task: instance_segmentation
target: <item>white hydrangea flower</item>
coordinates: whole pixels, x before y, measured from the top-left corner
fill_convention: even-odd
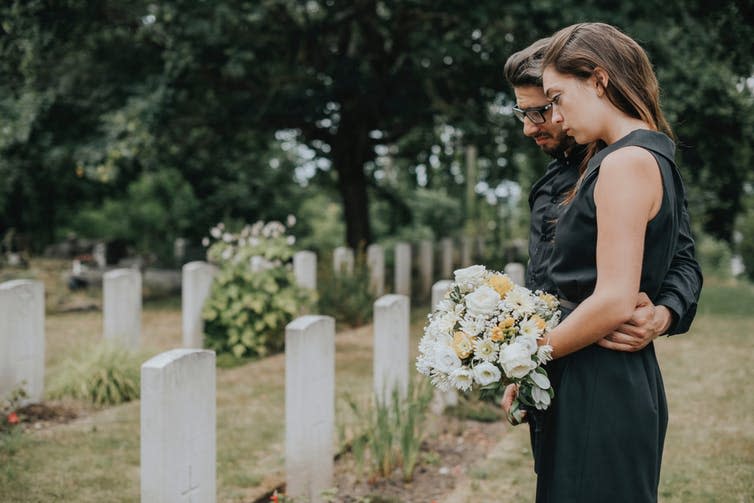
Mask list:
[[[477,365],[473,370],[474,377],[477,383],[483,386],[499,381],[501,377],[501,373],[498,367],[489,362],[485,361]]]

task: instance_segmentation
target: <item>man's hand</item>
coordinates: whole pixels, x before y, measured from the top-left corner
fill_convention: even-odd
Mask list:
[[[521,423],[525,419],[526,413],[525,411],[519,410],[516,417],[511,416],[511,408],[518,393],[518,384],[509,384],[505,389],[500,405],[504,410],[509,422],[514,425]]]
[[[666,306],[655,306],[644,292],[640,292],[635,310],[629,322],[620,326],[613,332],[597,342],[598,345],[611,350],[633,352],[641,350],[657,337],[667,331],[672,321],[672,314]]]

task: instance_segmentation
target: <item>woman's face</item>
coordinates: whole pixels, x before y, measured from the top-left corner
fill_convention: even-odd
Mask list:
[[[586,144],[601,138],[600,131],[600,119],[602,110],[602,101],[597,93],[597,86],[593,77],[585,80],[561,73],[549,66],[544,69],[543,76],[543,88],[549,100],[553,103],[552,112],[552,122],[561,125],[565,133],[574,138],[577,143]]]

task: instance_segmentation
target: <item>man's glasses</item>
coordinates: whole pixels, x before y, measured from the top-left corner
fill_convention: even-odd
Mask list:
[[[523,109],[516,106],[512,108],[515,116],[523,123],[526,117],[534,124],[543,124],[546,120],[544,114],[552,107],[552,103],[548,103],[546,106]]]

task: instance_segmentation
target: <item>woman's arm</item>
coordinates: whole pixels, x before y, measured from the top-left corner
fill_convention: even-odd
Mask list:
[[[662,203],[662,180],[658,166],[653,156],[647,151],[639,147],[624,147],[610,154],[602,162],[594,191],[597,220],[597,279],[594,292],[587,298],[559,325],[550,333],[550,343],[553,347],[553,358],[559,358],[594,343],[630,319],[636,305],[639,292],[645,234],[648,221],[656,215]]]

